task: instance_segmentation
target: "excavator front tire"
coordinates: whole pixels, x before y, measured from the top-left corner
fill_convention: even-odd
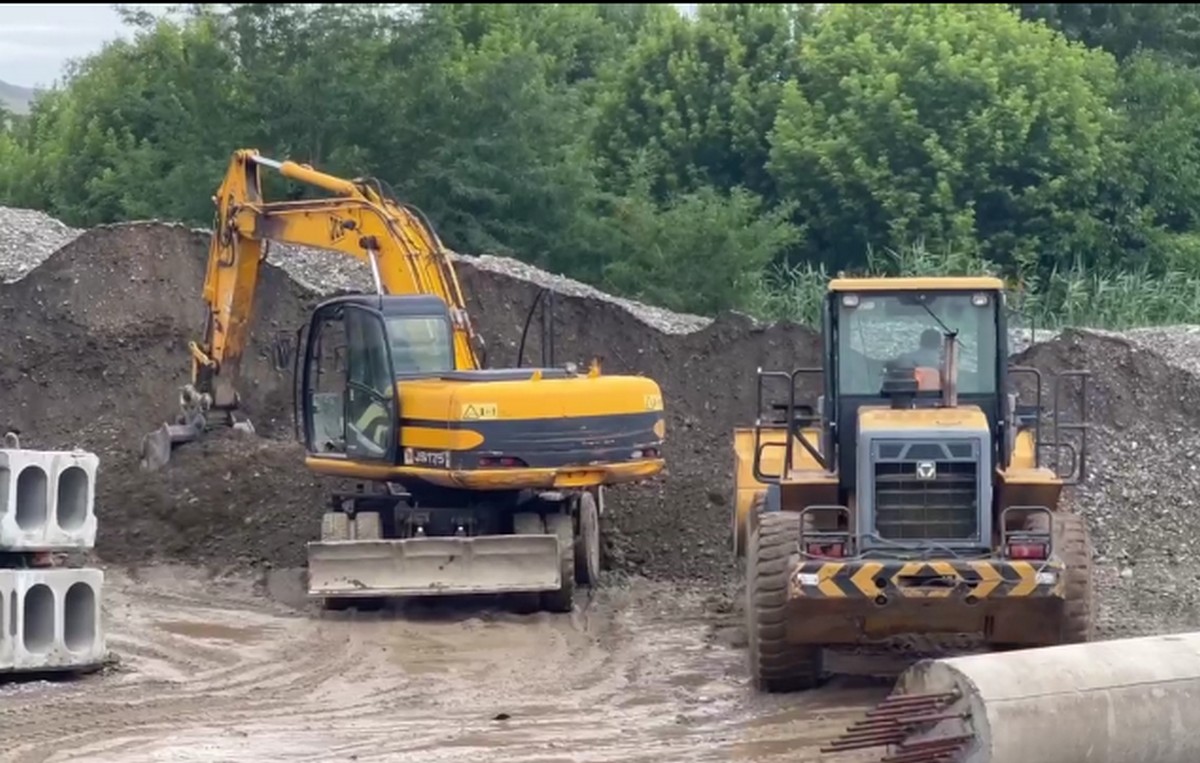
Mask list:
[[[772,693],[802,691],[816,688],[822,673],[823,654],[820,645],[790,644],[786,638],[787,575],[797,551],[800,534],[800,517],[794,513],[783,511],[762,513],[751,523],[752,529],[746,547],[746,612],[748,636],[749,666],[752,682],[757,690]]]

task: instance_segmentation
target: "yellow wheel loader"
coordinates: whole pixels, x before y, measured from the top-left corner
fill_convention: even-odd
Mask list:
[[[734,552],[745,563],[750,675],[757,689],[769,692],[806,690],[820,683],[825,647],[877,644],[901,635],[968,635],[1001,648],[1086,641],[1092,632],[1091,545],[1084,520],[1059,506],[1064,485],[1076,483],[1086,472],[1087,371],[1066,371],[1055,381],[1053,410],[1043,411],[1043,377],[1036,369],[1010,366],[1004,282],[990,277],[952,278],[839,278],[831,280],[823,305],[824,367],[757,373],[757,422],[734,431],[735,471]],[[1071,423],[1062,420],[1063,389],[1079,390],[1078,414]],[[776,413],[764,412],[765,388],[774,381],[782,384]],[[1009,385],[1025,376],[1034,404],[1019,404]]]
[[[331,605],[396,596],[495,593],[518,594],[522,609],[570,611],[575,583],[593,584],[600,571],[600,521],[604,486],[648,479],[663,470],[664,405],[658,383],[644,377],[602,375],[597,367],[484,368],[476,351],[482,346],[469,319],[450,257],[422,212],[396,199],[385,183],[375,179],[342,180],[290,161],[276,162],[247,149],[235,152],[215,199],[217,210],[203,295],[208,309],[203,342],[191,344],[192,380],[183,390],[179,418],[143,438],[143,465],[151,470],[167,464],[172,448],[220,425],[254,431],[240,410],[235,384],[249,335],[259,271],[268,240],[319,248],[352,256],[370,267],[376,293],[339,296],[319,304],[297,336],[294,373],[297,433],[307,450],[305,465],[318,474],[357,481],[358,489],[335,496],[321,523],[321,540],[308,545],[309,593]],[[332,194],[333,198],[264,202],[260,174],[263,167]]]

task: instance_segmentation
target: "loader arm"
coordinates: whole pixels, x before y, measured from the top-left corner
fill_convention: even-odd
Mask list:
[[[249,422],[234,415],[240,404],[236,388],[253,318],[255,297],[267,241],[325,249],[342,253],[369,264],[379,294],[436,296],[447,304],[451,318],[456,369],[475,370],[482,367],[476,349],[482,342],[472,327],[454,267],[439,237],[419,210],[390,196],[382,182],[372,179],[345,180],[291,161],[280,162],[260,156],[254,149],[235,152],[214,200],[218,210],[211,239],[203,296],[207,308],[203,339],[189,345],[192,362],[191,383],[180,392],[181,413],[175,425],[166,425],[142,440],[143,466],[156,469],[169,459],[171,445],[192,440],[212,424],[223,424],[254,431]],[[284,177],[329,191],[335,198],[270,202],[263,200],[261,167],[277,170]]]

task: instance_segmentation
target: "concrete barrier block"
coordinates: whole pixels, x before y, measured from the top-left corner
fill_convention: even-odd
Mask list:
[[[14,578],[11,570],[0,570],[0,673],[10,670],[13,666],[13,637],[16,631],[16,607],[14,597]]]
[[[101,614],[103,571],[94,569],[31,569],[7,571],[12,579],[12,591],[9,595],[9,631],[11,639],[11,672],[53,671],[98,666],[103,660],[107,649]]]
[[[0,551],[61,551],[94,547],[97,525],[94,510],[96,478],[100,459],[94,454],[83,451],[39,451],[19,449],[0,449]]]

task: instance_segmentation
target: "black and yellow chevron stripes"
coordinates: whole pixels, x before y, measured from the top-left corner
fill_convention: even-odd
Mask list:
[[[989,561],[944,560],[934,561],[884,561],[856,560],[851,562],[807,561],[797,566],[789,576],[789,595],[793,598],[874,598],[878,596],[914,598],[997,598],[1062,596],[1064,568],[1061,562]],[[1042,572],[1054,572],[1054,583],[1039,583],[1037,575]]]

